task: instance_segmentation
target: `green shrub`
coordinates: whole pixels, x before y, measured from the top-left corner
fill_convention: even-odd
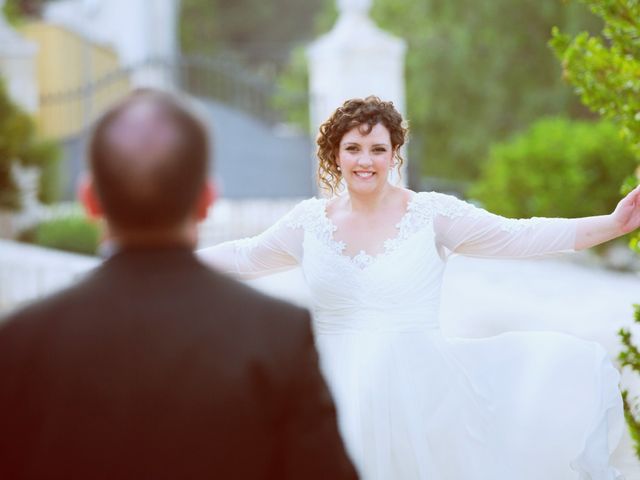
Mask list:
[[[74,252],[83,254],[94,255],[97,253],[98,243],[100,234],[98,225],[81,215],[68,215],[40,223],[35,229],[33,233],[33,243],[41,246]]]
[[[59,146],[53,141],[44,141],[38,137],[35,124],[32,118],[10,99],[3,81],[0,77],[0,208],[15,210],[21,209],[20,196],[12,171],[12,165],[35,166],[39,168],[41,173],[39,191],[39,199],[45,203],[52,203],[58,196],[58,172],[60,153]]]
[[[489,156],[484,165],[480,179],[472,187],[468,193],[472,197],[479,200],[487,209],[495,213],[510,217],[555,216],[568,218],[611,213],[620,199],[620,185],[634,168],[636,161],[628,145],[620,137],[618,128],[607,122],[572,121],[564,118],[546,118],[538,121],[525,132],[514,137],[509,141],[492,146]]]

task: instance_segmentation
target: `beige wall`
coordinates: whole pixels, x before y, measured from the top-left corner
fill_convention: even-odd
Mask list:
[[[47,137],[64,138],[77,134],[105,109],[129,90],[129,82],[128,75],[121,71],[118,57],[112,49],[89,42],[76,34],[61,27],[43,22],[25,24],[20,30],[23,35],[38,44],[39,48],[37,59],[38,82],[40,93],[40,108],[36,116],[37,125],[41,133]],[[87,89],[87,85],[94,85],[95,88]]]

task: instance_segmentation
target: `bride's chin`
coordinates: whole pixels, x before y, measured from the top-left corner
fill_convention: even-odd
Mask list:
[[[347,182],[347,186],[349,191],[351,192],[364,194],[373,192],[380,189],[381,187],[378,182],[373,182],[364,184],[356,181],[357,182]]]

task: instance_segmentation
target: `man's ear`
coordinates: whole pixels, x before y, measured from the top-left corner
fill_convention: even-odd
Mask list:
[[[78,189],[78,197],[83,205],[88,216],[95,219],[103,217],[104,213],[96,191],[95,184],[92,177],[90,175],[86,175],[80,181]]]
[[[218,197],[218,190],[216,185],[213,181],[208,180],[203,187],[197,202],[197,220],[201,221],[205,220],[208,214],[209,208],[214,204]]]

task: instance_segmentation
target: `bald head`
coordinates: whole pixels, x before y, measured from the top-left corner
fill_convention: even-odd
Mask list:
[[[151,90],[135,91],[106,113],[97,123],[89,147],[89,160],[98,197],[107,220],[114,226],[122,230],[163,229],[175,227],[190,216],[206,183],[208,158],[207,132],[199,120],[175,98],[168,94]]]

